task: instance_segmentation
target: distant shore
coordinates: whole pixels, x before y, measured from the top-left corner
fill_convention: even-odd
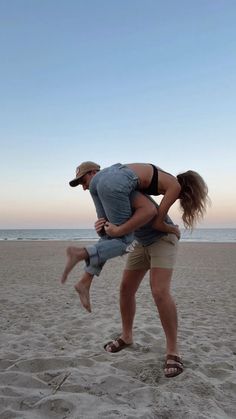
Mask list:
[[[10,229],[6,230],[0,229],[0,241],[51,241],[49,240],[58,241],[73,241],[77,242],[98,240],[99,238],[94,229],[90,229]],[[228,243],[236,243],[236,229],[230,228],[197,228],[192,231],[181,229],[181,242],[200,242],[198,243],[208,242],[215,243],[213,242]]]
[[[183,419],[232,419],[236,417],[235,387],[236,383],[236,351],[235,344],[236,322],[235,316],[236,298],[235,274],[236,270],[236,243],[180,243],[178,257],[173,277],[172,290],[177,304],[179,317],[179,344],[185,367],[184,373],[173,379],[166,379],[163,374],[164,351],[165,347],[162,328],[150,292],[148,275],[144,280],[137,295],[137,310],[134,328],[134,345],[116,354],[109,354],[104,351],[103,344],[120,334],[119,287],[126,256],[120,257],[107,262],[100,277],[95,279],[91,291],[92,313],[88,313],[82,308],[73,286],[83,271],[83,264],[74,269],[65,285],[61,285],[59,281],[65,262],[65,250],[71,241],[8,241],[0,241],[1,328],[0,359],[0,386],[1,392],[0,417],[15,418],[48,418],[89,419],[102,418]],[[79,241],[75,244],[81,247],[84,243]]]

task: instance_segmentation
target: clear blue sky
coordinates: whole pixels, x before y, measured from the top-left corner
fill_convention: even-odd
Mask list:
[[[75,167],[84,160],[94,160],[103,167],[116,162],[152,162],[174,174],[189,169],[197,170],[208,182],[212,205],[205,220],[199,227],[236,227],[236,196],[235,192],[236,172],[236,104],[236,0],[165,0],[92,0],[22,0],[0,1],[0,47],[1,51],[0,82],[0,123],[1,167],[0,185],[1,191],[0,228],[54,228],[93,227],[95,213],[89,193],[70,188],[67,182],[74,177]],[[171,213],[174,220],[180,224],[180,213],[176,204]]]

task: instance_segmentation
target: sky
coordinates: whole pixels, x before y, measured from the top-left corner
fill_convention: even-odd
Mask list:
[[[152,163],[175,175],[190,168],[200,173],[208,185],[211,204],[205,219],[197,226],[203,228],[236,228],[236,121],[236,0],[82,0],[0,0],[0,52],[1,56],[0,75],[0,188],[1,192],[0,229],[37,228],[93,228],[96,214],[90,194],[79,187],[71,188],[68,183],[75,175],[76,166],[83,161],[92,160],[105,167],[115,163],[147,162]],[[170,210],[173,221],[181,226],[181,213],[177,201]]]

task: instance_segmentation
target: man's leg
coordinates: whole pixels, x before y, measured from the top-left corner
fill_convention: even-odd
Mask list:
[[[92,282],[94,275],[91,274],[87,272],[85,272],[80,280],[75,286],[75,290],[78,292],[80,299],[81,303],[85,309],[89,312],[91,312],[90,295],[89,293]]]
[[[66,252],[67,254],[67,261],[66,266],[63,272],[61,279],[61,283],[65,283],[67,279],[68,275],[77,263],[83,260],[88,260],[89,258],[89,256],[87,251],[85,248],[73,247],[69,246],[71,247],[68,247]]]
[[[120,308],[122,323],[122,332],[121,337],[105,345],[105,350],[108,352],[117,352],[123,347],[127,345],[132,344],[133,340],[133,332],[132,334],[134,315],[135,317],[136,304],[135,295],[144,276],[147,270],[124,270],[121,284],[120,289]],[[121,343],[124,342],[124,345]]]
[[[156,268],[152,268],[150,272],[150,283],[153,297],[157,307],[166,338],[166,354],[175,356],[179,357],[177,343],[177,331],[178,327],[177,312],[176,305],[173,298],[170,293],[170,289],[171,279],[173,271],[172,269]],[[171,365],[177,364],[181,368],[183,367],[175,360],[168,359],[168,367],[165,368],[165,375],[170,374],[169,375],[178,373],[178,367],[172,368]]]

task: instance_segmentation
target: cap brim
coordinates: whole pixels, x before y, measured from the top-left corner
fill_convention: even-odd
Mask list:
[[[73,180],[69,182],[69,185],[72,187],[74,187],[80,184],[81,178],[77,178],[73,179]]]

